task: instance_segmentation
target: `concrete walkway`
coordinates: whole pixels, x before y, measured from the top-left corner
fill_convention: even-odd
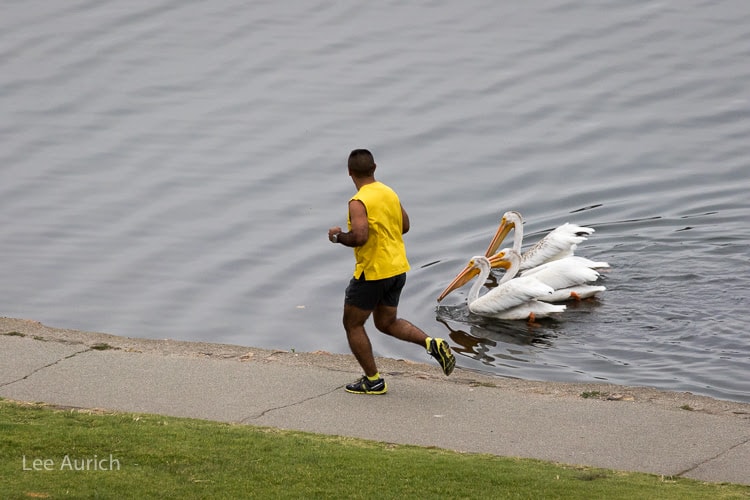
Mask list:
[[[512,380],[482,375],[458,368],[447,378],[426,354],[425,365],[399,360],[379,359],[379,366],[388,383],[389,393],[382,396],[351,395],[342,388],[361,374],[352,356],[323,353],[293,353],[228,345],[128,338],[96,333],[51,328],[32,321],[0,317],[0,398],[79,408],[93,408],[197,418],[443,448],[460,451],[530,458],[613,469],[750,485],[750,405],[686,394],[604,384],[569,384]],[[596,397],[583,398],[584,392]]]

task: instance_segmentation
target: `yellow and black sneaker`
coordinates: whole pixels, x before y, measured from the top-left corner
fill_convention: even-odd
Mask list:
[[[447,342],[440,338],[429,338],[427,349],[430,355],[434,357],[440,364],[446,376],[451,374],[455,366],[455,358],[453,355]]]
[[[347,392],[358,394],[385,394],[387,391],[387,386],[383,378],[379,378],[374,381],[370,381],[367,376],[363,376],[358,380],[345,386]]]

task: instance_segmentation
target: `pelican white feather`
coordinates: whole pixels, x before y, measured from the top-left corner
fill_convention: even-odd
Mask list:
[[[593,228],[581,226],[567,222],[557,227],[535,244],[527,251],[522,253],[523,234],[523,219],[520,213],[516,211],[509,211],[504,213],[499,226],[485,253],[487,257],[495,254],[500,245],[510,231],[514,229],[513,249],[521,255],[520,271],[522,271],[536,267],[544,263],[572,256],[578,245],[587,239],[587,237],[595,232]],[[606,263],[601,267],[609,267]]]
[[[482,256],[475,256],[438,297],[438,302],[455,289],[459,288],[478,275],[479,279],[474,283],[467,298],[469,310],[479,315],[496,317],[504,319],[519,319],[527,317],[542,317],[562,310],[542,307],[534,303],[540,301],[548,303],[587,298],[606,290],[604,286],[590,285],[599,278],[600,274],[589,266],[592,261],[576,256],[555,260],[527,271],[516,277],[520,267],[521,257],[515,250],[506,248],[489,258]],[[504,267],[506,271],[496,287],[483,296],[479,297],[479,292],[493,267]],[[518,311],[510,310],[522,305],[525,307]]]
[[[542,318],[565,311],[566,306],[557,304],[551,304],[540,299],[554,293],[554,289],[534,276],[522,277],[515,277],[520,257],[512,250],[507,250],[517,256],[512,260],[504,259],[505,253],[501,252],[489,259],[485,256],[475,256],[439,297],[438,302],[447,294],[466,283],[478,274],[479,279],[472,285],[467,298],[468,308],[472,313],[483,316],[509,320],[528,319],[532,321],[537,318]],[[490,273],[491,267],[508,267],[508,271],[498,283],[497,287],[493,288],[480,297],[479,292]]]

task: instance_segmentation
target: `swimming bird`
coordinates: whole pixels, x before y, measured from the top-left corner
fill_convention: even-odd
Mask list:
[[[551,261],[520,273],[520,277],[534,277],[553,288],[553,294],[539,298],[547,302],[560,302],[570,300],[580,300],[591,297],[607,289],[602,285],[592,285],[588,283],[596,282],[600,275],[596,270],[610,266],[605,262],[598,262],[575,255]],[[506,270],[506,274],[516,274],[520,268],[521,259],[517,252],[505,250],[505,259],[511,262],[510,267]]]
[[[565,311],[566,305],[552,304],[541,300],[541,297],[549,296],[554,293],[554,289],[534,276],[522,277],[515,277],[516,269],[511,269],[514,261],[506,259],[506,252],[501,252],[489,258],[485,256],[476,256],[472,258],[466,267],[443,292],[437,300],[440,301],[453,290],[459,288],[478,275],[479,279],[473,284],[467,298],[468,308],[472,313],[483,316],[509,320],[516,320],[527,319],[531,322],[538,318],[542,318]],[[504,267],[509,270],[498,283],[497,287],[491,289],[485,294],[480,297],[479,292],[490,273],[492,267]]]
[[[566,223],[554,229],[527,251],[522,253],[521,248],[523,240],[523,219],[520,213],[516,211],[508,211],[503,214],[500,224],[484,255],[489,257],[495,253],[512,228],[514,232],[513,249],[521,255],[520,271],[527,270],[548,262],[566,257],[572,256],[578,244],[586,240],[588,236],[595,232],[594,228],[580,226],[575,224]]]
[[[503,267],[507,270],[497,286],[510,284],[532,278],[551,288],[553,293],[545,293],[531,298],[546,302],[559,302],[574,299],[584,299],[595,295],[606,290],[605,286],[588,284],[596,281],[600,275],[594,268],[607,265],[603,262],[597,262],[578,256],[572,256],[552,261],[523,272],[517,279],[516,276],[520,270],[521,256],[513,249],[505,248],[489,259],[485,258],[490,268]],[[479,274],[481,276],[483,269],[483,261],[475,257],[461,272],[441,294],[438,298],[439,302],[455,289],[459,288]],[[486,281],[487,276],[480,280],[480,286]]]

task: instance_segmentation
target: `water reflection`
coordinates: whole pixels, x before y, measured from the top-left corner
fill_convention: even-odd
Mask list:
[[[527,322],[496,320],[471,314],[465,306],[438,306],[436,320],[448,330],[447,334],[456,352],[481,362],[489,366],[515,366],[515,363],[527,363],[536,348],[548,348],[553,346],[553,339],[556,338],[555,329],[556,320],[552,320],[531,324]],[[456,324],[468,324],[468,331]]]
[[[471,313],[465,305],[436,306],[436,321],[444,326],[455,352],[479,362],[486,366],[495,367],[517,368],[519,363],[532,363],[541,349],[550,349],[555,347],[555,340],[567,329],[576,330],[579,322],[585,322],[585,317],[593,313],[601,304],[598,298],[594,297],[590,299],[566,302],[567,310],[560,318],[546,318],[535,322],[502,320],[484,317]]]

